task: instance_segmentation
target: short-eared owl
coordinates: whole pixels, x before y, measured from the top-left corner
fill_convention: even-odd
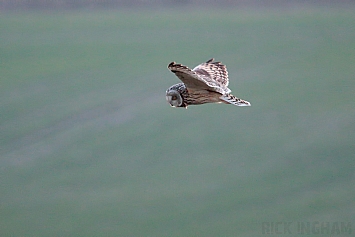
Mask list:
[[[239,106],[250,106],[249,102],[238,98],[229,93],[232,91],[227,87],[229,83],[227,67],[219,62],[214,62],[213,58],[197,66],[192,70],[186,66],[172,62],[168,65],[168,69],[176,75],[183,83],[179,83],[172,86],[166,91],[166,99],[172,107],[182,107],[187,108],[188,105],[195,105],[207,103],[222,103],[231,104]]]

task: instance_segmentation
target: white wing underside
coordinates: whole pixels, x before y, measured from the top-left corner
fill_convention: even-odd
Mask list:
[[[214,62],[213,58],[206,62],[201,64],[197,66],[192,70],[196,72],[196,73],[208,76],[211,79],[217,82],[218,82],[221,87],[227,87],[229,84],[228,72],[226,66],[219,62]]]

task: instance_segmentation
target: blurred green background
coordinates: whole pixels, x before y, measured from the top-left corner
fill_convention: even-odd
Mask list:
[[[56,11],[3,11],[0,16],[1,37],[0,110],[0,236],[263,236],[262,222],[350,222],[355,232],[355,105],[355,7],[313,7],[304,8],[224,8],[213,9],[163,8],[159,9],[133,8],[108,10],[83,9]],[[165,89],[180,81],[166,67],[172,60],[193,67],[212,57],[228,66],[232,94],[251,102],[251,107],[211,104],[179,109],[170,107],[165,100]],[[287,236],[299,236],[295,224]],[[310,236],[321,236],[312,232]]]

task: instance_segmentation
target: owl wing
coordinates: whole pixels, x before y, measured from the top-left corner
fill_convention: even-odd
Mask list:
[[[209,76],[207,72],[205,74],[202,70],[195,72],[197,71],[192,70],[186,66],[179,64],[174,63],[176,62],[172,62],[168,65],[168,69],[172,72],[185,84],[188,89],[196,89],[198,90],[203,89],[217,92],[221,94],[225,94],[226,93],[225,89],[222,88],[220,83],[219,82],[214,80]]]
[[[204,63],[203,63],[197,66],[193,69],[193,71],[200,75],[203,75],[213,81],[214,81],[219,84],[220,87],[224,89],[226,93],[230,93],[231,92],[229,88],[227,88],[229,83],[228,73],[227,69],[225,65],[221,64],[221,62],[213,62],[214,60],[213,58]]]

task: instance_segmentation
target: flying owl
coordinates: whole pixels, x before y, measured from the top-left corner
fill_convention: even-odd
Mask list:
[[[219,103],[232,104],[238,106],[250,106],[251,104],[247,101],[238,98],[229,93],[232,91],[228,88],[229,81],[226,66],[218,62],[214,62],[213,58],[197,66],[192,70],[186,66],[172,62],[168,65],[168,69],[176,75],[183,83],[179,83],[172,86],[166,91],[166,99],[172,107],[182,107],[187,108],[188,105],[196,105],[208,103]]]

